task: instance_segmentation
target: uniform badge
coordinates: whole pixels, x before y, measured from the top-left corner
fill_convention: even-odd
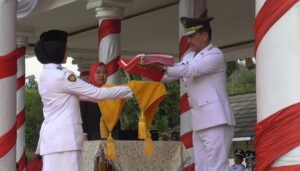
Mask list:
[[[71,82],[75,82],[76,80],[76,76],[73,74],[72,74],[68,76],[68,80]]]

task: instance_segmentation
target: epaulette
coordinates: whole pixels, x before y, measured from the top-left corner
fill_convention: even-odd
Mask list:
[[[57,69],[59,70],[63,70],[65,68],[61,66],[58,66]]]

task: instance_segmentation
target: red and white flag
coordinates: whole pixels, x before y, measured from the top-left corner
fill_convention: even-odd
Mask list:
[[[154,81],[160,81],[164,74],[163,72],[158,69],[154,68],[148,69],[147,70],[141,67],[141,65],[147,65],[151,64],[158,63],[166,65],[171,66],[175,63],[174,58],[174,57],[170,55],[158,54],[150,54],[148,55],[144,54],[140,54],[130,60],[128,59],[120,59],[118,62],[119,65],[123,70],[129,72],[127,73],[137,74],[148,78]]]

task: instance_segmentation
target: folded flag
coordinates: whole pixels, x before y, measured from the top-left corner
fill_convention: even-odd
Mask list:
[[[136,56],[139,57],[140,55],[141,60],[141,64],[145,64],[160,63],[166,65],[174,65],[175,62],[173,56],[169,55],[159,54],[150,54],[148,55],[142,54]]]
[[[127,73],[137,74],[148,78],[154,81],[160,81],[164,74],[163,72],[158,69],[152,68],[154,69],[148,70],[145,69],[139,66],[143,65],[147,65],[155,63],[159,63],[165,65],[171,66],[174,65],[175,61],[174,62],[174,57],[170,55],[158,54],[151,54],[147,55],[143,54],[140,54],[135,57],[129,60],[130,59],[120,59],[118,62],[119,65],[123,70],[129,72]]]

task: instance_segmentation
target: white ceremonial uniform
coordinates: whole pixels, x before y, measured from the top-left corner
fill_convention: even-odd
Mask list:
[[[59,163],[51,163],[51,162],[44,164],[43,171],[61,171],[71,170],[73,171],[82,170],[82,166],[79,165],[82,161],[81,152],[83,148],[83,137],[82,122],[79,105],[79,97],[81,96],[94,101],[101,99],[126,98],[131,96],[131,91],[127,86],[122,86],[111,88],[98,88],[79,79],[70,71],[62,68],[56,64],[45,64],[38,83],[38,88],[43,104],[43,110],[44,120],[40,132],[39,149],[37,150],[43,157],[43,162],[52,161],[62,161]],[[69,161],[69,163],[78,163],[78,165],[69,165],[71,168],[66,169],[63,158],[69,155],[74,155],[74,152],[78,152],[74,158],[80,160],[76,161]],[[60,155],[62,158],[58,159]],[[56,155],[54,157],[50,155]]]
[[[252,167],[247,167],[249,168],[245,168],[245,171],[253,171]]]
[[[245,171],[245,166],[241,164],[235,164],[230,167],[230,171]]]
[[[191,124],[193,131],[193,142],[194,152],[196,171],[221,171],[229,170],[228,155],[233,135],[233,126],[235,125],[235,121],[228,99],[226,87],[226,67],[223,54],[221,50],[211,44],[210,44],[196,55],[194,51],[187,52],[181,62],[171,67],[167,67],[166,73],[162,80],[164,82],[175,80],[175,78],[182,78],[187,92],[191,115]]]

